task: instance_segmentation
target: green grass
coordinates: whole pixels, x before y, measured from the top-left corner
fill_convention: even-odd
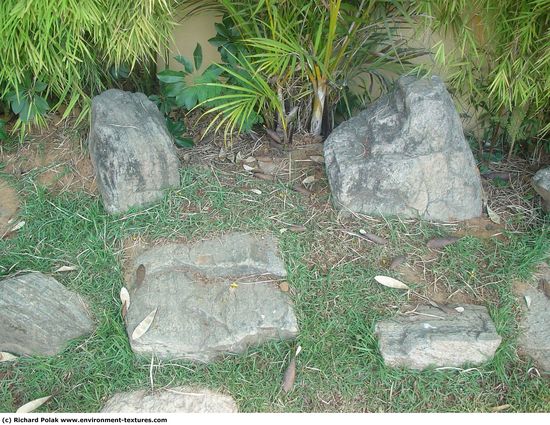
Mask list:
[[[409,300],[406,293],[381,287],[372,278],[379,273],[400,276],[384,268],[384,260],[403,253],[416,260],[427,253],[426,240],[447,234],[444,226],[393,219],[374,221],[358,217],[341,220],[323,199],[315,206],[307,204],[302,197],[280,184],[267,183],[239,176],[188,168],[183,170],[181,189],[170,192],[157,206],[116,216],[105,215],[99,198],[77,193],[52,194],[35,183],[31,174],[17,183],[24,201],[20,216],[27,223],[13,239],[0,240],[0,276],[6,276],[16,271],[33,270],[51,274],[62,265],[76,265],[78,271],[52,274],[58,281],[85,297],[97,323],[94,334],[71,343],[60,355],[49,357],[20,357],[16,362],[0,364],[0,412],[11,412],[27,401],[51,394],[55,395],[40,411],[63,412],[95,412],[114,392],[145,388],[155,387],[193,385],[224,391],[235,398],[242,412],[352,412],[485,412],[496,406],[510,404],[508,411],[550,411],[550,388],[547,378],[529,375],[530,363],[516,354],[518,301],[512,292],[513,279],[528,279],[535,265],[547,257],[550,246],[548,225],[526,234],[509,234],[507,242],[466,237],[446,248],[428,265],[431,276],[437,277],[452,291],[460,289],[487,305],[504,341],[491,363],[467,370],[433,370],[418,372],[384,367],[372,329],[379,318],[391,316]],[[207,237],[233,229],[276,233],[286,265],[301,332],[295,342],[271,342],[238,356],[230,356],[211,365],[154,361],[137,358],[131,352],[120,314],[119,290],[123,284],[122,263],[126,238],[166,239]],[[282,377],[292,351],[299,345],[303,347],[297,363],[297,378],[293,390],[286,395],[279,390]],[[388,246],[374,245],[342,232],[356,232],[361,228],[388,238]],[[285,223],[306,224],[307,233],[280,232]],[[422,282],[410,282],[418,293],[427,290]],[[250,187],[262,190],[261,196],[249,191]]]

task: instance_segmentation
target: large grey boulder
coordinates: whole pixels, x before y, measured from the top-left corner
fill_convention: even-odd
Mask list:
[[[91,124],[88,142],[92,161],[105,208],[110,213],[124,212],[132,207],[140,207],[156,201],[162,198],[164,189],[179,186],[179,162],[172,139],[166,127],[164,119],[156,106],[142,93],[132,93],[111,89],[92,99]]]
[[[533,288],[529,288],[522,294],[529,305],[521,322],[521,332],[519,340],[520,349],[526,354],[535,360],[539,367],[544,371],[550,373],[550,298],[542,291],[537,290]]]
[[[381,321],[376,326],[376,334],[378,338],[380,350],[386,365],[393,367],[403,367],[421,370],[430,367],[460,367],[470,364],[478,365],[491,359],[501,342],[501,338],[497,333],[494,325],[485,307],[473,305],[461,305],[464,311],[460,313],[450,306],[446,308],[447,313],[431,306],[419,306],[412,314]]]
[[[464,220],[480,216],[482,211],[482,194],[480,178],[472,153],[464,137],[460,119],[442,81],[436,76],[419,80],[412,77],[403,77],[398,80],[394,91],[382,97],[365,110],[336,128],[325,142],[325,162],[329,182],[336,207],[371,215],[398,215],[438,221]]]
[[[546,212],[550,212],[550,167],[545,167],[547,168],[540,169],[534,176],[532,180],[533,187],[542,198],[543,200],[543,207]]]
[[[294,338],[298,331],[297,321],[287,294],[278,289],[276,281],[287,274],[278,253],[276,240],[270,236],[261,236],[242,233],[233,233],[218,238],[190,244],[171,244],[154,247],[138,256],[133,263],[131,275],[139,276],[132,286],[129,281],[131,303],[127,315],[127,329],[133,351],[139,354],[148,355],[154,354],[161,359],[186,359],[208,363],[224,353],[238,353],[267,340]],[[133,334],[136,327],[155,309],[154,319],[148,331],[141,337],[134,339]],[[146,274],[138,273],[141,264]]]
[[[77,294],[68,290],[55,279],[39,273],[29,273],[0,281],[0,350],[20,355],[54,355],[59,353],[66,345],[69,340],[91,333],[93,329],[93,323],[85,305]]]
[[[237,412],[237,406],[234,400],[229,396],[217,393],[207,390],[195,390],[183,387],[177,387],[157,391],[153,393],[143,390],[116,394],[108,400],[101,411],[101,413],[233,413]]]

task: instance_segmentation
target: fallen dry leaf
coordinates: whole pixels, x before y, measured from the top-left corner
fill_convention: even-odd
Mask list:
[[[254,170],[255,168],[246,164],[243,164],[244,171],[245,170],[250,172]]]
[[[120,299],[122,303],[122,317],[125,318],[127,312],[130,306],[130,296],[128,290],[124,287],[122,287],[120,293]]]
[[[284,374],[282,385],[282,390],[286,393],[288,393],[292,388],[294,384],[296,375],[296,361],[295,357],[293,357],[290,362]]]
[[[400,281],[396,279],[386,276],[378,275],[380,276],[375,276],[375,280],[382,285],[390,288],[397,289],[403,289],[408,290],[410,289],[407,285]]]
[[[288,228],[289,231],[297,233],[305,232],[307,229],[306,227],[299,225],[290,225]]]
[[[262,193],[262,191],[258,189],[250,189],[250,192],[254,193],[258,195],[261,195]]]
[[[323,164],[325,161],[323,156],[319,156],[315,155],[309,157],[312,161],[319,164]]]
[[[14,232],[20,229],[25,225],[25,221],[21,221],[16,224],[16,225],[11,228],[10,232]]]
[[[136,282],[135,280],[136,287],[140,287],[142,284],[144,280],[146,272],[145,266],[142,264],[140,264],[137,269],[136,272]]]
[[[490,220],[497,224],[499,224],[501,223],[501,219],[499,215],[495,212],[487,205],[487,212]]]
[[[49,395],[51,396],[44,397],[30,401],[17,409],[16,413],[28,413],[32,412],[41,406],[48,401],[53,396]]]
[[[493,412],[499,412],[507,409],[511,407],[511,405],[509,404],[503,404],[505,405],[496,406],[490,409]]]
[[[14,356],[13,354],[6,352],[0,352],[0,362],[6,362],[13,361],[17,359],[17,356]]]
[[[279,289],[283,292],[288,292],[289,290],[289,286],[288,282],[284,281],[279,284]]]
[[[550,282],[548,282],[548,280],[544,278],[541,278],[539,281],[539,288],[546,296],[546,297],[550,298]]]
[[[406,262],[407,258],[405,255],[399,255],[401,256],[394,257],[391,261],[389,268],[392,270],[395,270],[400,266]]]
[[[65,272],[74,271],[78,269],[76,266],[62,266],[53,272],[56,272],[54,273]]]
[[[315,180],[315,176],[312,175],[305,178],[301,183],[305,185],[313,183]]]
[[[461,238],[455,237],[449,237],[445,238],[436,238],[432,239],[427,242],[427,247],[431,249],[441,249],[458,241]]]
[[[139,323],[134,330],[132,334],[132,339],[135,340],[139,339],[142,336],[148,331],[155,317],[158,308],[155,308],[152,312],[148,314],[148,316]]]
[[[369,233],[362,229],[360,229],[359,232],[363,236],[370,241],[380,245],[384,245],[388,244],[388,240],[375,234]]]
[[[252,156],[247,157],[245,160],[244,158],[244,162],[249,163],[255,162],[257,160]]]
[[[530,309],[530,308],[532,301],[530,296],[526,295],[524,297],[527,308]]]
[[[265,127],[264,127],[266,134],[274,141],[279,144],[282,144],[283,142],[277,133],[274,131]]]

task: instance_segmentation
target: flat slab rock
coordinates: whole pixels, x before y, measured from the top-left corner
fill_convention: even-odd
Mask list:
[[[519,345],[522,351],[529,356],[534,359],[538,366],[545,372],[550,372],[550,298],[543,291],[532,288],[528,288],[522,295],[528,299],[530,304],[525,313],[520,325],[522,329],[519,340]]]
[[[170,244],[155,247],[138,256],[133,262],[132,275],[137,277],[136,282],[129,282],[130,306],[126,318],[131,347],[135,353],[146,355],[154,354],[163,359],[186,359],[203,362],[208,362],[225,353],[239,353],[251,346],[273,339],[293,339],[298,333],[297,321],[287,294],[280,291],[273,281],[286,275],[285,267],[278,253],[276,240],[269,235],[262,236],[239,233],[232,233],[219,238],[188,244]],[[149,330],[138,339],[131,338],[135,328],[156,308],[155,317]],[[140,265],[145,266],[145,276],[139,277],[137,270]]]
[[[442,81],[436,76],[419,80],[409,76],[398,79],[394,92],[383,96],[357,115],[335,128],[325,142],[325,159],[327,174],[335,207],[371,215],[395,215],[437,221],[464,220],[479,217],[482,211],[482,195],[480,178],[473,155],[465,139],[460,118]]]
[[[93,323],[86,307],[79,295],[66,289],[63,285],[56,280],[41,273],[29,273],[0,281],[0,351],[21,355],[54,355],[59,353],[66,345],[69,340],[91,333],[93,329]]]
[[[106,211],[110,213],[121,213],[132,207],[140,207],[159,200],[163,197],[163,189],[179,187],[179,162],[172,138],[166,127],[164,118],[156,106],[143,93],[133,93],[112,89],[106,91],[92,99],[91,122],[90,132],[88,140],[91,158]]]
[[[237,413],[237,406],[232,397],[207,390],[194,390],[183,387],[177,387],[163,390],[152,393],[144,390],[116,394],[107,401],[100,413]]]
[[[386,365],[393,367],[402,367],[421,370],[431,367],[460,367],[470,364],[481,364],[491,359],[501,342],[501,338],[498,334],[486,308],[482,306],[472,305],[461,305],[465,310],[461,313],[457,312],[450,306],[448,314],[432,306],[419,306],[413,314],[382,321],[376,325],[376,334],[378,338],[380,350]]]

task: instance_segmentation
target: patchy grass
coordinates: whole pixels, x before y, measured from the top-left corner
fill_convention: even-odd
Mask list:
[[[51,275],[87,299],[98,327],[91,336],[73,342],[60,355],[51,357],[20,357],[16,362],[0,364],[0,411],[11,412],[27,401],[50,394],[55,395],[40,411],[63,412],[96,412],[113,392],[172,385],[198,385],[225,392],[235,397],[241,411],[248,412],[484,412],[509,403],[508,411],[550,411],[550,387],[546,378],[530,373],[532,364],[516,354],[518,302],[512,291],[513,279],[528,279],[536,264],[548,258],[550,243],[548,222],[529,232],[505,234],[505,239],[484,239],[471,235],[435,253],[424,245],[430,238],[450,235],[456,227],[393,219],[384,220],[355,215],[344,219],[335,213],[326,197],[309,201],[282,184],[259,181],[235,172],[213,172],[200,168],[183,168],[181,189],[172,191],[157,206],[116,216],[106,216],[99,199],[88,193],[63,191],[55,194],[39,184],[31,173],[17,181],[24,200],[20,217],[27,223],[13,238],[0,240],[0,276],[33,269]],[[123,283],[122,265],[129,240],[194,239],[234,230],[272,232],[279,237],[301,331],[296,342],[272,342],[238,356],[228,356],[222,361],[209,365],[136,358],[131,352],[120,314],[119,290]],[[375,322],[419,300],[418,296],[381,287],[372,277],[383,273],[407,281],[421,297],[450,297],[451,301],[464,299],[487,305],[504,341],[492,362],[476,368],[417,372],[384,367],[373,332]],[[297,363],[297,380],[291,393],[283,394],[279,387],[291,352],[299,345],[303,347]],[[388,245],[377,245],[356,236],[360,228],[388,239]],[[407,264],[399,272],[387,269],[392,257],[407,254]],[[53,273],[62,265],[78,266],[77,272]],[[287,230],[290,224],[304,225],[308,230],[300,234]],[[249,190],[260,189],[261,196]]]

